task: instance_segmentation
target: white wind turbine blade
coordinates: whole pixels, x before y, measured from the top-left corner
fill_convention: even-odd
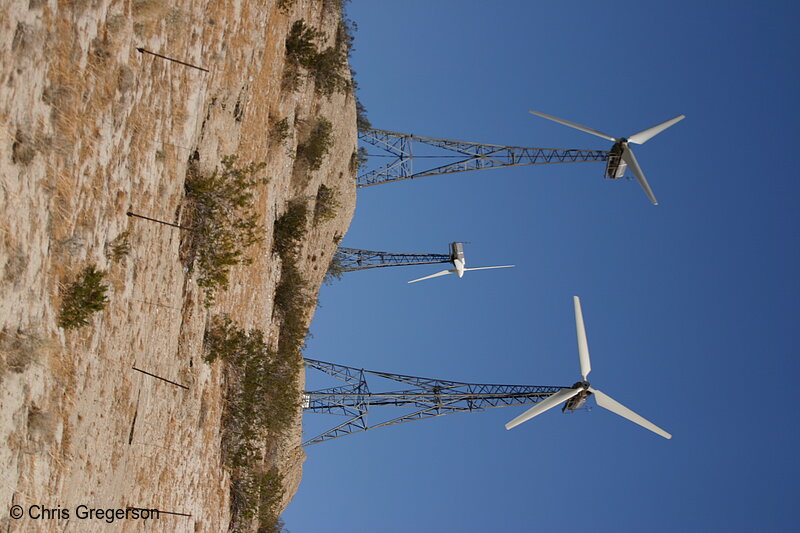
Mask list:
[[[449,274],[452,274],[456,272],[456,270],[452,269],[448,270],[446,270],[438,272],[434,274],[420,278],[410,281],[407,282],[408,284],[437,277]]]
[[[659,204],[652,190],[649,185],[641,168],[638,163],[632,150],[627,146],[625,146],[622,153],[622,158],[631,168],[637,180],[654,206]]]
[[[504,427],[509,430],[530,419],[566,401],[579,393],[583,389],[564,388],[548,397],[509,422]]]
[[[515,267],[515,265],[504,265],[503,266],[499,266],[477,267],[467,268],[463,269],[466,271],[479,270],[491,269],[506,268]]]
[[[587,381],[587,377],[591,370],[591,367],[587,340],[579,296],[574,296],[574,303],[576,326],[581,372],[583,381]]]
[[[600,391],[590,387],[589,390],[595,395],[597,404],[602,407],[647,429],[667,439],[671,439],[672,435],[657,426],[643,417],[639,415]]]
[[[680,115],[666,121],[628,137],[628,142],[638,144],[642,144],[653,137],[685,118],[685,115]]]
[[[609,135],[594,129],[563,119],[556,117],[532,110],[528,111],[533,114],[547,119],[579,130],[611,141],[616,143],[617,139]]]

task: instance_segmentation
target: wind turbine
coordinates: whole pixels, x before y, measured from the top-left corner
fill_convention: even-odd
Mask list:
[[[465,268],[466,262],[463,247],[463,243],[459,242],[453,242],[451,245],[451,262],[455,265],[453,269],[444,270],[428,276],[409,281],[408,283],[414,283],[420,281],[455,273],[459,278],[463,277],[465,271],[469,271],[490,269],[507,268],[514,267],[515,265],[492,266],[486,267],[481,267]]]
[[[672,435],[626,407],[604,393],[590,386],[586,378],[591,370],[588,346],[579,297],[574,296],[575,315],[580,365],[582,381],[575,383],[571,388],[563,388],[504,425],[509,430],[525,422],[562,403],[566,402],[561,411],[577,409],[583,405],[588,397],[593,394],[598,405],[643,427],[667,439],[671,439]]]
[[[530,113],[544,118],[579,130],[611,141],[615,143],[610,150],[606,171],[606,176],[610,179],[617,179],[623,177],[627,167],[630,166],[637,180],[653,204],[658,206],[658,201],[649,185],[641,168],[631,148],[628,143],[642,144],[653,137],[685,118],[685,115],[680,115],[627,137],[616,138],[594,129],[573,122],[536,111],[531,109]]]

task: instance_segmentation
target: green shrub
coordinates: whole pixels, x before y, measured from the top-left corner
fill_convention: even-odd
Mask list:
[[[343,255],[337,250],[333,256],[326,272],[323,282],[327,285],[329,285],[336,281],[340,280],[342,276],[346,271],[343,261]]]
[[[278,353],[285,358],[295,357],[301,359],[301,352],[309,330],[306,321],[306,310],[315,304],[309,284],[302,275],[297,265],[297,251],[299,243],[307,231],[308,209],[305,202],[299,199],[291,201],[287,210],[275,223],[273,251],[280,255],[282,264],[281,277],[276,286],[274,297],[274,313],[280,322]]]
[[[246,523],[256,518],[258,522],[257,533],[282,532],[283,524],[279,517],[278,506],[284,494],[283,483],[283,477],[277,467],[273,466],[265,472],[256,472],[242,478],[234,479],[232,485],[234,515],[238,518],[234,531],[250,531]]]
[[[229,269],[238,264],[249,264],[251,260],[243,255],[245,250],[263,239],[263,229],[260,225],[254,198],[254,189],[259,185],[267,183],[267,179],[257,178],[256,174],[264,167],[264,163],[252,163],[237,167],[237,156],[227,156],[222,159],[222,169],[217,169],[210,175],[202,175],[194,164],[190,164],[185,185],[186,197],[188,205],[188,225],[193,231],[187,233],[190,265],[196,257],[198,269],[198,285],[206,290],[207,306],[213,302],[217,290],[227,288]]]
[[[130,250],[130,236],[129,231],[124,231],[118,235],[115,239],[108,244],[106,255],[115,262],[117,262],[129,254]]]
[[[210,364],[219,359],[236,363],[243,359],[250,350],[257,349],[257,346],[251,346],[250,337],[244,330],[239,329],[227,315],[213,317],[210,326],[205,330],[203,344],[204,360]]]
[[[278,8],[282,13],[287,14],[291,9],[294,5],[296,0],[278,0],[277,5]]]
[[[219,359],[225,361],[228,387],[226,407],[223,416],[223,451],[225,464],[232,471],[231,495],[234,531],[249,531],[253,520],[257,520],[260,528],[274,528],[278,523],[278,505],[283,495],[282,476],[276,468],[264,469],[263,446],[268,436],[283,433],[292,421],[300,405],[299,374],[303,359],[294,354],[282,354],[269,349],[260,330],[243,331],[228,316],[216,316],[211,321],[204,335],[204,359],[210,362]]]
[[[318,42],[324,39],[324,34],[318,30],[307,26],[304,20],[300,19],[294,22],[285,41],[286,57],[287,58],[283,81],[284,87],[295,90],[299,87],[300,79],[300,68],[306,69],[311,77],[315,82],[315,89],[318,93],[328,96],[338,91],[343,92],[352,88],[348,66],[348,54],[352,37],[341,23],[337,30],[335,45],[318,51]]]
[[[332,129],[332,125],[330,121],[323,117],[318,120],[308,139],[297,147],[297,155],[308,163],[310,171],[319,169],[324,158],[328,153],[333,144]]]
[[[308,335],[307,314],[307,309],[315,304],[309,284],[302,275],[295,260],[294,256],[282,258],[282,266],[281,277],[276,287],[274,298],[274,311],[281,324],[279,333],[278,346],[278,352],[284,357],[302,357],[300,353],[304,346]]]
[[[315,83],[315,89],[317,93],[325,96],[329,96],[336,92],[345,92],[351,88],[347,59],[346,55],[342,54],[341,50],[335,47],[329,47],[314,56],[308,67],[309,72]]]
[[[84,269],[78,279],[68,286],[64,294],[57,324],[64,329],[72,329],[88,325],[90,316],[94,313],[104,309],[108,301],[106,294],[108,286],[102,283],[105,272],[96,270],[95,266],[89,266]]]
[[[349,19],[343,11],[342,12],[339,21],[337,25],[335,46],[346,57],[350,57],[354,49],[354,37],[358,27],[354,20]],[[339,7],[342,9],[343,5]]]
[[[344,5],[348,0],[322,0],[322,6],[323,12],[330,12],[334,13],[343,9]]]
[[[360,168],[367,163],[368,159],[368,155],[367,151],[365,147],[361,146],[351,154],[351,160],[350,158],[349,168],[352,175],[356,176]]]
[[[289,128],[288,118],[283,118],[282,120],[275,122],[270,130],[269,135],[270,139],[277,144],[282,144],[288,139],[290,126]]]
[[[289,63],[307,68],[312,64],[317,53],[317,47],[315,42],[323,37],[323,34],[319,31],[306,25],[304,20],[301,19],[294,22],[292,26],[285,42],[286,56]]]
[[[356,23],[347,17],[344,8],[345,2],[341,2],[339,8],[341,12],[341,16],[336,35],[336,46],[346,58],[350,58],[354,49],[355,34],[358,28]],[[358,131],[363,131],[373,128],[367,117],[367,110],[356,94],[356,121]],[[349,74],[349,87],[355,94],[358,89],[358,84],[356,80],[356,72],[351,68]]]
[[[317,193],[315,204],[313,222],[315,226],[319,224],[336,218],[337,210],[342,207],[338,199],[338,187],[331,188],[321,183]]]
[[[204,336],[204,359],[210,363],[218,359],[224,360],[231,375],[227,406],[225,430],[228,436],[225,450],[232,466],[239,466],[249,462],[251,453],[256,451],[261,442],[259,436],[263,430],[275,434],[281,433],[288,427],[299,404],[298,374],[303,360],[295,354],[283,354],[269,349],[261,330],[255,329],[248,332],[240,328],[226,316],[218,316],[213,318]]]
[[[300,88],[302,79],[301,74],[297,67],[287,63],[283,73],[281,84],[282,89],[291,92],[298,90]]]
[[[283,258],[292,255],[296,252],[299,243],[305,235],[307,231],[308,208],[305,201],[301,199],[295,199],[290,201],[287,210],[274,222],[273,241],[273,252],[277,253]]]
[[[357,129],[362,132],[371,129],[372,125],[367,117],[367,112],[366,108],[357,96],[356,99],[356,111]]]

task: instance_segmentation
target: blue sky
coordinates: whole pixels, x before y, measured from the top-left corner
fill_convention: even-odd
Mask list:
[[[607,149],[611,143],[528,114],[533,108],[620,136],[629,135],[683,112],[688,118],[635,150],[661,205],[652,207],[634,180],[604,181],[602,163],[490,170],[383,185],[360,190],[355,218],[343,244],[354,248],[446,254],[449,241],[465,241],[469,266],[516,263],[518,268],[445,277],[407,286],[406,281],[440,270],[439,265],[353,273],[323,290],[306,356],[369,369],[473,382],[569,386],[579,379],[571,295],[581,296],[593,366],[590,382],[675,435],[669,442],[602,409],[565,416],[557,408],[509,432],[502,425],[526,409],[514,407],[415,422],[346,437],[309,447],[302,485],[283,517],[291,532],[525,531],[579,524],[600,531],[762,531],[793,527],[800,440],[792,402],[799,365],[795,347],[799,269],[796,161],[792,161],[799,139],[797,6],[790,2],[648,3],[421,1],[385,2],[353,0],[348,13],[359,24],[353,63],[373,126],[427,136],[509,145]],[[310,414],[307,429],[310,437],[330,419]]]

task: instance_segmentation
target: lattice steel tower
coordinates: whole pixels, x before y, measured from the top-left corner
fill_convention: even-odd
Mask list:
[[[477,384],[435,379],[372,371],[305,358],[306,368],[313,368],[343,381],[343,385],[304,392],[304,411],[341,415],[347,418],[341,423],[304,442],[304,446],[367,430],[454,413],[480,411],[488,408],[537,403],[565,387],[549,386]],[[410,408],[410,412],[384,421],[368,422],[370,407],[390,406]],[[375,376],[403,384],[409,388],[385,392],[371,392],[367,383],[368,376]]]
[[[340,247],[336,250],[334,260],[342,272],[347,272],[385,267],[419,265],[427,264],[448,263],[453,260],[452,254],[416,254],[385,252]]]
[[[366,171],[357,177],[357,188],[422,177],[494,168],[529,165],[607,161],[611,152],[599,150],[562,149],[507,146],[425,137],[378,129],[367,129],[359,132],[359,140],[382,149],[388,153],[390,158],[389,162],[379,168]],[[412,149],[415,143],[435,147],[459,154],[458,156],[438,156],[439,158],[449,157],[459,160],[425,170],[414,172],[413,165],[414,156]],[[422,156],[433,158],[437,156]]]

